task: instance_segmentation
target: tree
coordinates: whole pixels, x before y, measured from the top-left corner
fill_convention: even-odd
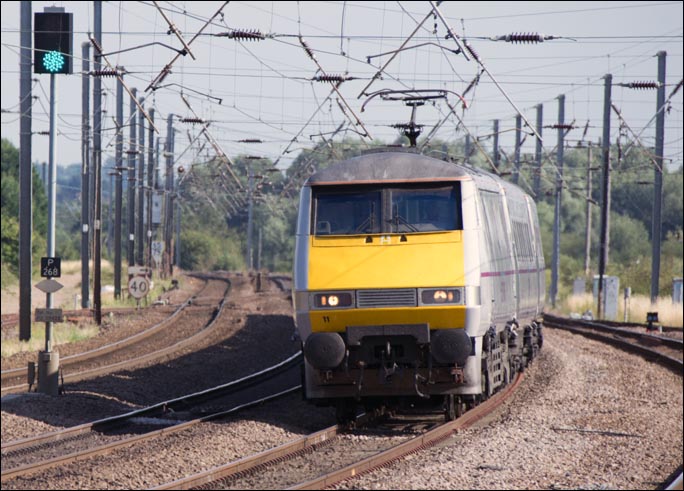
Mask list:
[[[2,236],[1,259],[3,271],[7,269],[16,275],[19,266],[18,262],[19,246],[18,240],[19,230],[19,150],[8,140],[3,138],[1,142],[1,155],[0,159],[1,173],[1,185],[0,208],[2,224]],[[37,270],[39,259],[45,250],[45,240],[47,229],[47,199],[43,187],[37,184],[41,181],[34,167],[32,171],[33,181],[33,197],[32,201],[33,215],[32,249],[33,263]]]

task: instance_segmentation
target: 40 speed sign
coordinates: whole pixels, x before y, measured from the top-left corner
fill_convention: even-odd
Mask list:
[[[149,291],[149,281],[146,277],[142,276],[134,276],[129,280],[128,287],[128,291],[134,298],[139,299],[147,295]]]

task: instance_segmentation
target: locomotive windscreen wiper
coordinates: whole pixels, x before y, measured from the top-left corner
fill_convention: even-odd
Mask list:
[[[376,219],[375,216],[375,203],[371,201],[370,205],[371,209],[370,214],[360,225],[355,228],[355,233],[364,232],[368,228],[367,232],[374,233],[374,227]]]
[[[420,231],[405,218],[398,213],[398,205],[394,203],[393,208],[393,214],[392,218],[387,221],[396,227],[395,232],[399,232],[399,225],[401,224],[406,226],[410,232],[416,232]]]

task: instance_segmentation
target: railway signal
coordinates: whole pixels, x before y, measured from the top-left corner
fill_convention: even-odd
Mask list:
[[[34,73],[41,74],[73,74],[73,14],[64,12],[62,8],[46,8],[44,12],[35,12],[34,17]]]
[[[73,40],[73,14],[65,12],[63,7],[46,7],[42,13],[34,13],[34,74],[50,73],[49,147],[48,218],[47,255],[41,262],[41,277],[60,277],[60,263],[55,254],[56,184],[56,158],[55,154],[56,132],[55,128],[57,113],[56,94],[57,74],[71,74],[73,70],[72,62]],[[58,395],[59,354],[52,351],[53,339],[53,317],[45,316],[45,351],[39,352],[39,372],[38,391],[50,395]],[[46,311],[53,310],[53,295],[48,292],[46,296]]]

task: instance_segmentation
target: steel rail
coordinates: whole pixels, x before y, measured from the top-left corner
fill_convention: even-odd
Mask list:
[[[6,454],[61,441],[70,441],[89,432],[103,432],[122,425],[137,418],[162,415],[168,412],[235,394],[281,375],[286,370],[298,367],[302,362],[302,353],[297,353],[287,359],[266,369],[220,386],[180,397],[127,413],[80,425],[67,429],[14,441],[2,445],[2,452]],[[268,396],[184,422],[173,423],[168,427],[156,430],[92,448],[25,465],[2,471],[1,478],[2,482],[28,474],[109,453],[115,450],[163,435],[178,432],[207,421],[227,416],[240,410],[279,398],[301,389],[299,384]]]
[[[63,383],[71,383],[101,375],[122,369],[136,366],[146,362],[162,358],[199,341],[210,334],[215,321],[220,315],[225,305],[225,301],[230,290],[230,283],[229,279],[223,279],[228,285],[217,311],[210,322],[194,335],[165,348],[131,359],[79,372],[62,375]],[[158,332],[182,312],[180,307],[173,315],[147,330],[115,343],[83,353],[64,358],[64,360],[70,359],[70,364],[80,363],[96,356],[100,356],[114,352],[136,343]],[[28,389],[28,383],[8,387],[4,387],[0,390],[3,395],[8,393],[17,392]],[[192,303],[192,298],[185,302],[183,309]],[[21,375],[20,373],[8,378],[15,378]]]
[[[365,459],[359,462],[324,475],[316,479],[295,485],[288,489],[321,489],[346,479],[374,469],[409,454],[435,444],[447,438],[455,431],[468,427],[493,411],[518,388],[523,377],[521,372],[514,382],[506,388],[456,420],[443,424],[432,430],[390,449]],[[333,426],[289,442],[279,446],[197,474],[152,488],[160,490],[169,489],[189,489],[208,484],[232,476],[255,471],[294,455],[312,450],[338,436],[344,428],[340,426]]]
[[[544,314],[544,327],[561,329],[613,345],[621,349],[644,357],[660,364],[669,369],[679,376],[683,376],[684,361],[647,347],[615,337],[613,335],[625,335],[628,330],[612,327],[617,323],[610,321],[587,321],[576,319],[570,319]],[[657,489],[682,489],[683,471],[681,465]],[[665,340],[672,339],[661,336],[656,336],[644,333],[636,333],[639,340],[656,340],[665,344]],[[679,350],[683,350],[680,341]],[[646,327],[641,324],[637,327]]]
[[[177,307],[171,315],[158,323],[146,329],[131,336],[110,344],[105,345],[88,351],[63,357],[61,360],[62,365],[66,364],[77,363],[118,350],[140,341],[166,327],[166,324],[175,319],[197,296],[201,292],[206,288],[207,282],[197,292],[192,294],[181,304]],[[0,372],[1,379],[5,380],[25,375],[27,370],[24,366],[19,368],[10,369]]]
[[[74,322],[78,319],[93,317],[94,313],[92,308],[80,308],[82,309],[63,310],[63,315],[65,319],[65,322]],[[18,314],[2,314],[2,329],[8,329],[19,323]],[[103,309],[103,313],[118,315],[132,313],[140,309],[133,307],[110,307],[112,308]]]
[[[398,460],[409,454],[417,452],[428,448],[447,439],[455,432],[469,427],[494,411],[517,390],[523,379],[523,373],[518,373],[514,382],[484,402],[455,420],[441,425],[417,437],[351,465],[309,481],[298,484],[287,489],[323,489],[345,480],[376,469]]]
[[[566,319],[548,314],[544,314],[544,322],[552,324],[561,324],[568,325],[568,323],[590,328],[603,332],[611,334],[616,334],[641,340],[653,341],[675,349],[684,350],[684,344],[683,340],[659,335],[646,332],[642,332],[625,329],[626,324],[622,324],[617,322],[597,321]],[[633,324],[628,327],[641,327],[646,329],[648,325]],[[681,332],[683,328],[675,328]]]
[[[613,328],[603,325],[595,321],[585,321],[573,319],[567,319],[546,314],[544,314],[544,327],[557,328],[584,335],[593,339],[613,345],[623,350],[640,355],[650,360],[654,360],[677,374],[682,376],[683,361],[646,346],[614,336],[624,336],[627,331],[623,329]],[[664,345],[671,339],[660,336],[656,336],[643,333],[636,333],[638,340],[657,341]],[[682,351],[681,341],[677,348]]]

